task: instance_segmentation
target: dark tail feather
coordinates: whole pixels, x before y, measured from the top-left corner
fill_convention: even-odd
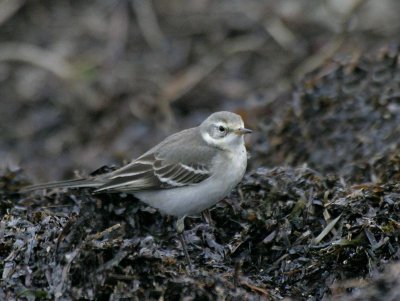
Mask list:
[[[88,188],[93,187],[95,188],[100,186],[104,184],[100,182],[93,179],[76,179],[74,180],[70,180],[53,182],[34,185],[24,187],[19,191],[22,193],[30,192],[31,191],[43,189],[60,188],[82,188],[86,187]]]

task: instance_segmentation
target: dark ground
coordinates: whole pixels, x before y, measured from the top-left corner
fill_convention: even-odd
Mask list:
[[[298,300],[400,300],[399,280],[400,178],[400,66],[398,1],[210,1],[15,1],[0,1],[0,161],[2,165],[0,183],[0,300],[79,299],[114,300],[148,299],[173,300],[278,300],[284,298]],[[247,175],[237,189],[211,211],[214,227],[195,217],[186,220],[186,233],[195,272],[187,275],[184,257],[171,220],[128,196],[91,195],[89,190],[50,191],[26,195],[17,193],[26,184],[74,177],[74,170],[86,174],[103,165],[118,165],[138,155],[170,133],[199,124],[210,112],[229,109],[241,114],[254,133],[247,143],[251,156]]]

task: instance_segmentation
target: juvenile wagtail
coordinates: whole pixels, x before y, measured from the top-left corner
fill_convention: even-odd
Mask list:
[[[209,208],[225,197],[241,180],[245,172],[247,164],[247,154],[244,142],[244,135],[252,131],[245,128],[242,118],[237,114],[225,111],[221,111],[212,114],[197,127],[187,129],[170,136],[135,160],[123,167],[111,172],[87,178],[48,183],[25,187],[22,192],[40,189],[57,188],[77,188],[86,187],[93,188],[95,193],[130,193],[146,204],[156,208],[165,214],[178,217],[176,227],[180,237],[187,261],[191,265],[183,234],[184,228],[184,218],[188,215],[197,214]]]

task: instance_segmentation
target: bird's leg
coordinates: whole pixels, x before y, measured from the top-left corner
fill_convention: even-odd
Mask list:
[[[211,217],[211,214],[209,209],[204,209],[206,210],[202,211],[202,215],[203,219],[207,222],[209,226],[214,227],[214,223]]]
[[[175,226],[183,249],[185,254],[186,260],[189,267],[189,270],[192,271],[192,265],[187,248],[186,240],[184,234],[184,220],[186,216],[184,216],[182,217],[177,219]]]

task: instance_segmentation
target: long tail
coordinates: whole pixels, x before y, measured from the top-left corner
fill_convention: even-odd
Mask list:
[[[100,186],[104,184],[95,179],[76,179],[74,180],[70,180],[53,182],[45,183],[34,185],[24,187],[19,191],[22,193],[30,192],[31,191],[43,189],[58,188],[82,188],[86,187],[88,188],[93,187],[95,188]]]

